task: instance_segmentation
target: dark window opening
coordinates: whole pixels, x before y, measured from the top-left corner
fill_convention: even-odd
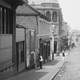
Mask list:
[[[48,10],[46,13],[46,15],[49,19],[50,22],[51,20],[51,14]]]
[[[12,34],[13,32],[13,10],[7,8],[1,7],[0,8],[0,34]]]
[[[53,22],[57,22],[57,12],[53,12],[53,14],[52,18]]]

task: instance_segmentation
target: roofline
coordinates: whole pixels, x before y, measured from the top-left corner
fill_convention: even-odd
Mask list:
[[[39,16],[44,19],[48,21],[50,20],[44,15],[38,11],[34,8],[29,5],[30,4],[24,4],[27,6],[31,9],[37,13],[38,14],[33,15],[35,14],[19,14],[18,12],[17,16]]]
[[[52,8],[45,7],[47,8],[38,8],[34,7],[39,10],[40,10],[44,9],[42,10],[47,10],[45,9],[50,10],[59,10],[61,8],[55,8],[57,7],[54,8],[50,7]]]
[[[37,14],[41,16],[39,17],[46,19],[48,21],[50,20],[44,15],[31,6],[29,5],[28,4],[29,7],[37,13],[39,13]]]

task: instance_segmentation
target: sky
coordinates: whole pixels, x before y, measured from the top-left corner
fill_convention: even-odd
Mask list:
[[[66,21],[71,28],[72,29],[76,29],[80,30],[80,8],[79,10],[80,6],[80,0],[58,0],[59,4],[60,2],[60,7],[62,8],[62,12],[64,21]],[[29,0],[30,2],[33,1],[36,3],[39,3],[44,0]]]

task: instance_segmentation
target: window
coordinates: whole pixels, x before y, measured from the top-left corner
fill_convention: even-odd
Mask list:
[[[6,22],[6,9],[4,7],[2,10],[2,33],[5,34],[6,34],[6,27],[7,29],[6,25],[7,27]]]
[[[12,34],[13,32],[13,11],[10,9],[2,7],[0,7],[0,34]]]
[[[49,19],[50,22],[51,20],[51,14],[48,10],[46,13],[46,15]]]
[[[53,22],[57,22],[57,12],[53,12],[52,18]]]

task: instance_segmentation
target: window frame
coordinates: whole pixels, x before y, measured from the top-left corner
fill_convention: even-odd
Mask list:
[[[50,22],[51,20],[51,12],[50,11],[46,11],[46,15],[49,19]]]
[[[57,22],[57,13],[58,12],[54,11],[53,10],[52,17],[53,22]]]

